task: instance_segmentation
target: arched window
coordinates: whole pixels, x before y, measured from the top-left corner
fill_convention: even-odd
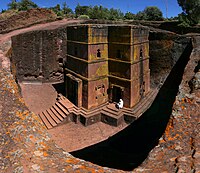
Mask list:
[[[99,48],[97,51],[97,57],[100,58],[101,56],[101,52]]]

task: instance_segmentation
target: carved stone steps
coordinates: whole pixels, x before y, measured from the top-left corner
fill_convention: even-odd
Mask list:
[[[108,109],[118,114],[120,111],[121,113],[121,109],[116,108],[114,103],[112,104],[111,104],[105,107]]]
[[[116,126],[120,125],[123,121],[124,123],[124,120],[123,115],[116,115],[115,113],[115,116],[112,112],[108,111],[110,109],[105,109],[101,111],[101,121],[105,123],[110,125],[118,127]]]
[[[95,109],[89,110],[89,111],[84,108],[80,108],[81,115],[82,115],[86,117],[90,116],[88,117],[95,115],[95,114],[99,114],[100,113],[102,109],[105,105],[102,106]]]
[[[49,109],[46,110],[46,111],[56,123],[56,124],[61,123],[61,122],[56,115],[57,114],[55,114]]]
[[[54,106],[53,107],[59,114],[61,116],[64,118],[66,118],[69,113],[69,111],[64,107],[63,106],[60,102],[56,102]]]
[[[115,126],[119,125],[125,121],[127,123],[131,123],[141,116],[150,106],[155,98],[158,92],[157,88],[147,94],[139,103],[132,108],[127,108],[123,107],[122,109],[118,109],[116,108],[114,102],[113,104],[109,104],[107,103],[97,108],[88,110],[82,107],[77,107],[66,98],[64,96],[60,95],[58,100],[52,107],[41,113],[39,115],[45,125],[48,129],[52,128],[64,122],[69,120],[76,122],[80,121],[83,125],[87,126],[95,123],[101,121],[108,124]]]
[[[110,115],[111,113],[113,117],[118,117],[122,115],[122,111],[120,110],[117,111],[107,107],[105,107],[104,109],[103,107],[103,111],[102,109],[103,113],[108,112]]]
[[[38,114],[41,119],[46,127],[48,128],[46,129],[50,129],[60,124],[66,119],[69,114],[69,112],[66,108],[62,106],[63,105],[59,103],[61,102],[56,102],[55,105],[54,105],[50,108]]]
[[[53,127],[43,113],[44,112],[42,112],[38,114],[41,119],[43,123],[46,127],[48,129],[54,128]]]
[[[51,117],[47,111],[44,111],[43,113],[46,118],[53,127],[55,127],[57,124],[53,118]]]
[[[56,111],[53,107],[53,105],[50,109],[54,114],[55,115],[56,115],[58,119],[62,122],[64,120],[63,116],[62,116],[58,113]]]
[[[57,102],[61,104],[67,109],[67,110],[75,107],[75,105],[71,103],[68,99],[64,99],[64,96],[62,99]]]

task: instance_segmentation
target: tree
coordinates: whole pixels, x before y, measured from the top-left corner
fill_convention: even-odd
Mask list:
[[[177,0],[179,5],[182,9],[183,10],[182,17],[183,20],[186,19],[185,23],[186,22],[187,24],[189,20],[189,24],[192,25],[198,24],[200,21],[200,0]]]
[[[151,7],[146,7],[143,12],[146,16],[146,20],[153,21],[159,21],[163,20],[163,15],[161,11],[158,7],[154,6],[149,6]]]
[[[135,19],[138,20],[147,20],[147,16],[146,15],[143,11],[139,11],[135,16]]]
[[[4,13],[5,12],[7,11],[4,9],[2,9],[0,14]]]
[[[116,20],[123,19],[124,15],[121,11],[122,10],[112,8],[108,11],[110,11],[110,14],[108,19],[111,20]]]
[[[62,9],[63,13],[63,14],[68,15],[69,14],[73,14],[73,10],[67,6],[66,2],[64,2],[63,5]]]
[[[8,4],[8,9],[11,10],[17,10],[19,5],[20,4],[15,1],[17,0],[13,0],[9,3]]]
[[[88,9],[88,16],[92,19],[108,19],[109,15],[109,10],[106,8],[101,6],[97,6],[97,5],[93,7],[90,7],[89,11]]]
[[[183,28],[188,27],[191,25],[192,25],[190,19],[189,21],[188,16],[183,13],[182,13],[178,15],[178,19],[180,23],[181,24],[177,25]]]
[[[59,16],[59,14],[63,13],[61,11],[61,9],[60,4],[57,4],[56,6],[51,9]]]
[[[136,17],[136,15],[130,12],[126,12],[124,16],[124,19],[130,20],[134,20]]]
[[[19,3],[19,10],[24,11],[32,8],[36,8],[39,6],[32,1],[30,0],[21,0]]]
[[[88,15],[81,15],[77,18],[80,19],[90,19]]]
[[[78,3],[75,9],[75,13],[77,17],[81,15],[88,15],[88,12],[90,8],[90,6],[80,6],[80,4]]]
[[[57,4],[56,6],[48,8],[50,9],[58,16],[63,16],[63,11],[61,9],[60,4]]]

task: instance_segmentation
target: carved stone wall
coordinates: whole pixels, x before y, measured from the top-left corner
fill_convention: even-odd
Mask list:
[[[67,94],[71,100],[73,102],[78,106],[82,106],[87,109],[95,108],[109,101],[118,102],[121,97],[124,101],[124,107],[132,107],[137,103],[149,92],[150,88],[149,51],[149,42],[148,38],[149,34],[149,29],[146,27],[130,25],[123,25],[87,24],[75,24],[62,27],[64,28],[59,27],[52,29],[41,30],[29,32],[12,37],[13,51],[12,59],[17,69],[17,80],[22,81],[58,82],[64,81],[64,65],[65,67],[65,74],[68,74],[73,77],[68,78],[68,83],[73,82],[72,78],[80,80],[78,88],[82,88],[82,96],[80,96],[81,91],[74,91],[79,94],[78,98],[74,100]],[[67,92],[74,92],[70,86],[70,84],[65,84]]]
[[[59,28],[55,30],[43,30],[33,31],[22,34],[12,37],[12,60],[15,65],[17,69],[17,79],[20,81],[30,81],[51,82],[56,82],[63,81],[64,77],[63,72],[63,63],[65,59],[66,49],[67,49],[66,42],[66,28]]]
[[[83,81],[82,102],[82,106],[87,109],[95,108],[96,107],[107,102],[108,100],[107,92],[108,86],[108,43],[107,39],[108,35],[108,26],[104,25],[74,25],[67,27],[67,46],[69,51],[67,53],[66,68],[66,72],[74,76],[79,78]]]
[[[109,34],[108,32],[109,38],[108,40],[109,44],[108,49],[109,55],[108,53],[109,59],[109,84],[110,86],[122,87],[121,94],[118,88],[118,93],[120,96],[124,101],[124,106],[129,107],[133,107],[137,103],[148,93],[150,89],[150,84],[149,86],[150,81],[149,58],[149,42],[148,38],[149,34],[149,29],[145,27],[141,27],[132,25],[121,25],[117,26],[113,25],[114,26],[109,26]],[[113,88],[111,87],[111,97],[117,98],[115,96],[117,93],[113,93]],[[108,99],[112,101],[112,98]]]

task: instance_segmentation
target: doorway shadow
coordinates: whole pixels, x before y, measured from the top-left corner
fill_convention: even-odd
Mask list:
[[[64,82],[60,83],[52,84],[52,85],[57,92],[57,93],[61,93],[64,97],[66,95],[65,90],[65,83]]]
[[[111,137],[105,141],[99,143],[77,151],[71,152],[72,155],[78,158],[97,164],[101,166],[124,170],[125,171],[130,171],[139,166],[147,157],[149,153],[158,143],[160,137],[161,137],[165,130],[171,114],[174,101],[178,92],[179,86],[181,82],[185,67],[187,65],[192,49],[192,44],[190,43],[186,48],[176,64],[171,71],[162,87],[161,87],[159,92],[157,96],[151,106],[138,120],[134,122],[125,129],[115,135]]]

